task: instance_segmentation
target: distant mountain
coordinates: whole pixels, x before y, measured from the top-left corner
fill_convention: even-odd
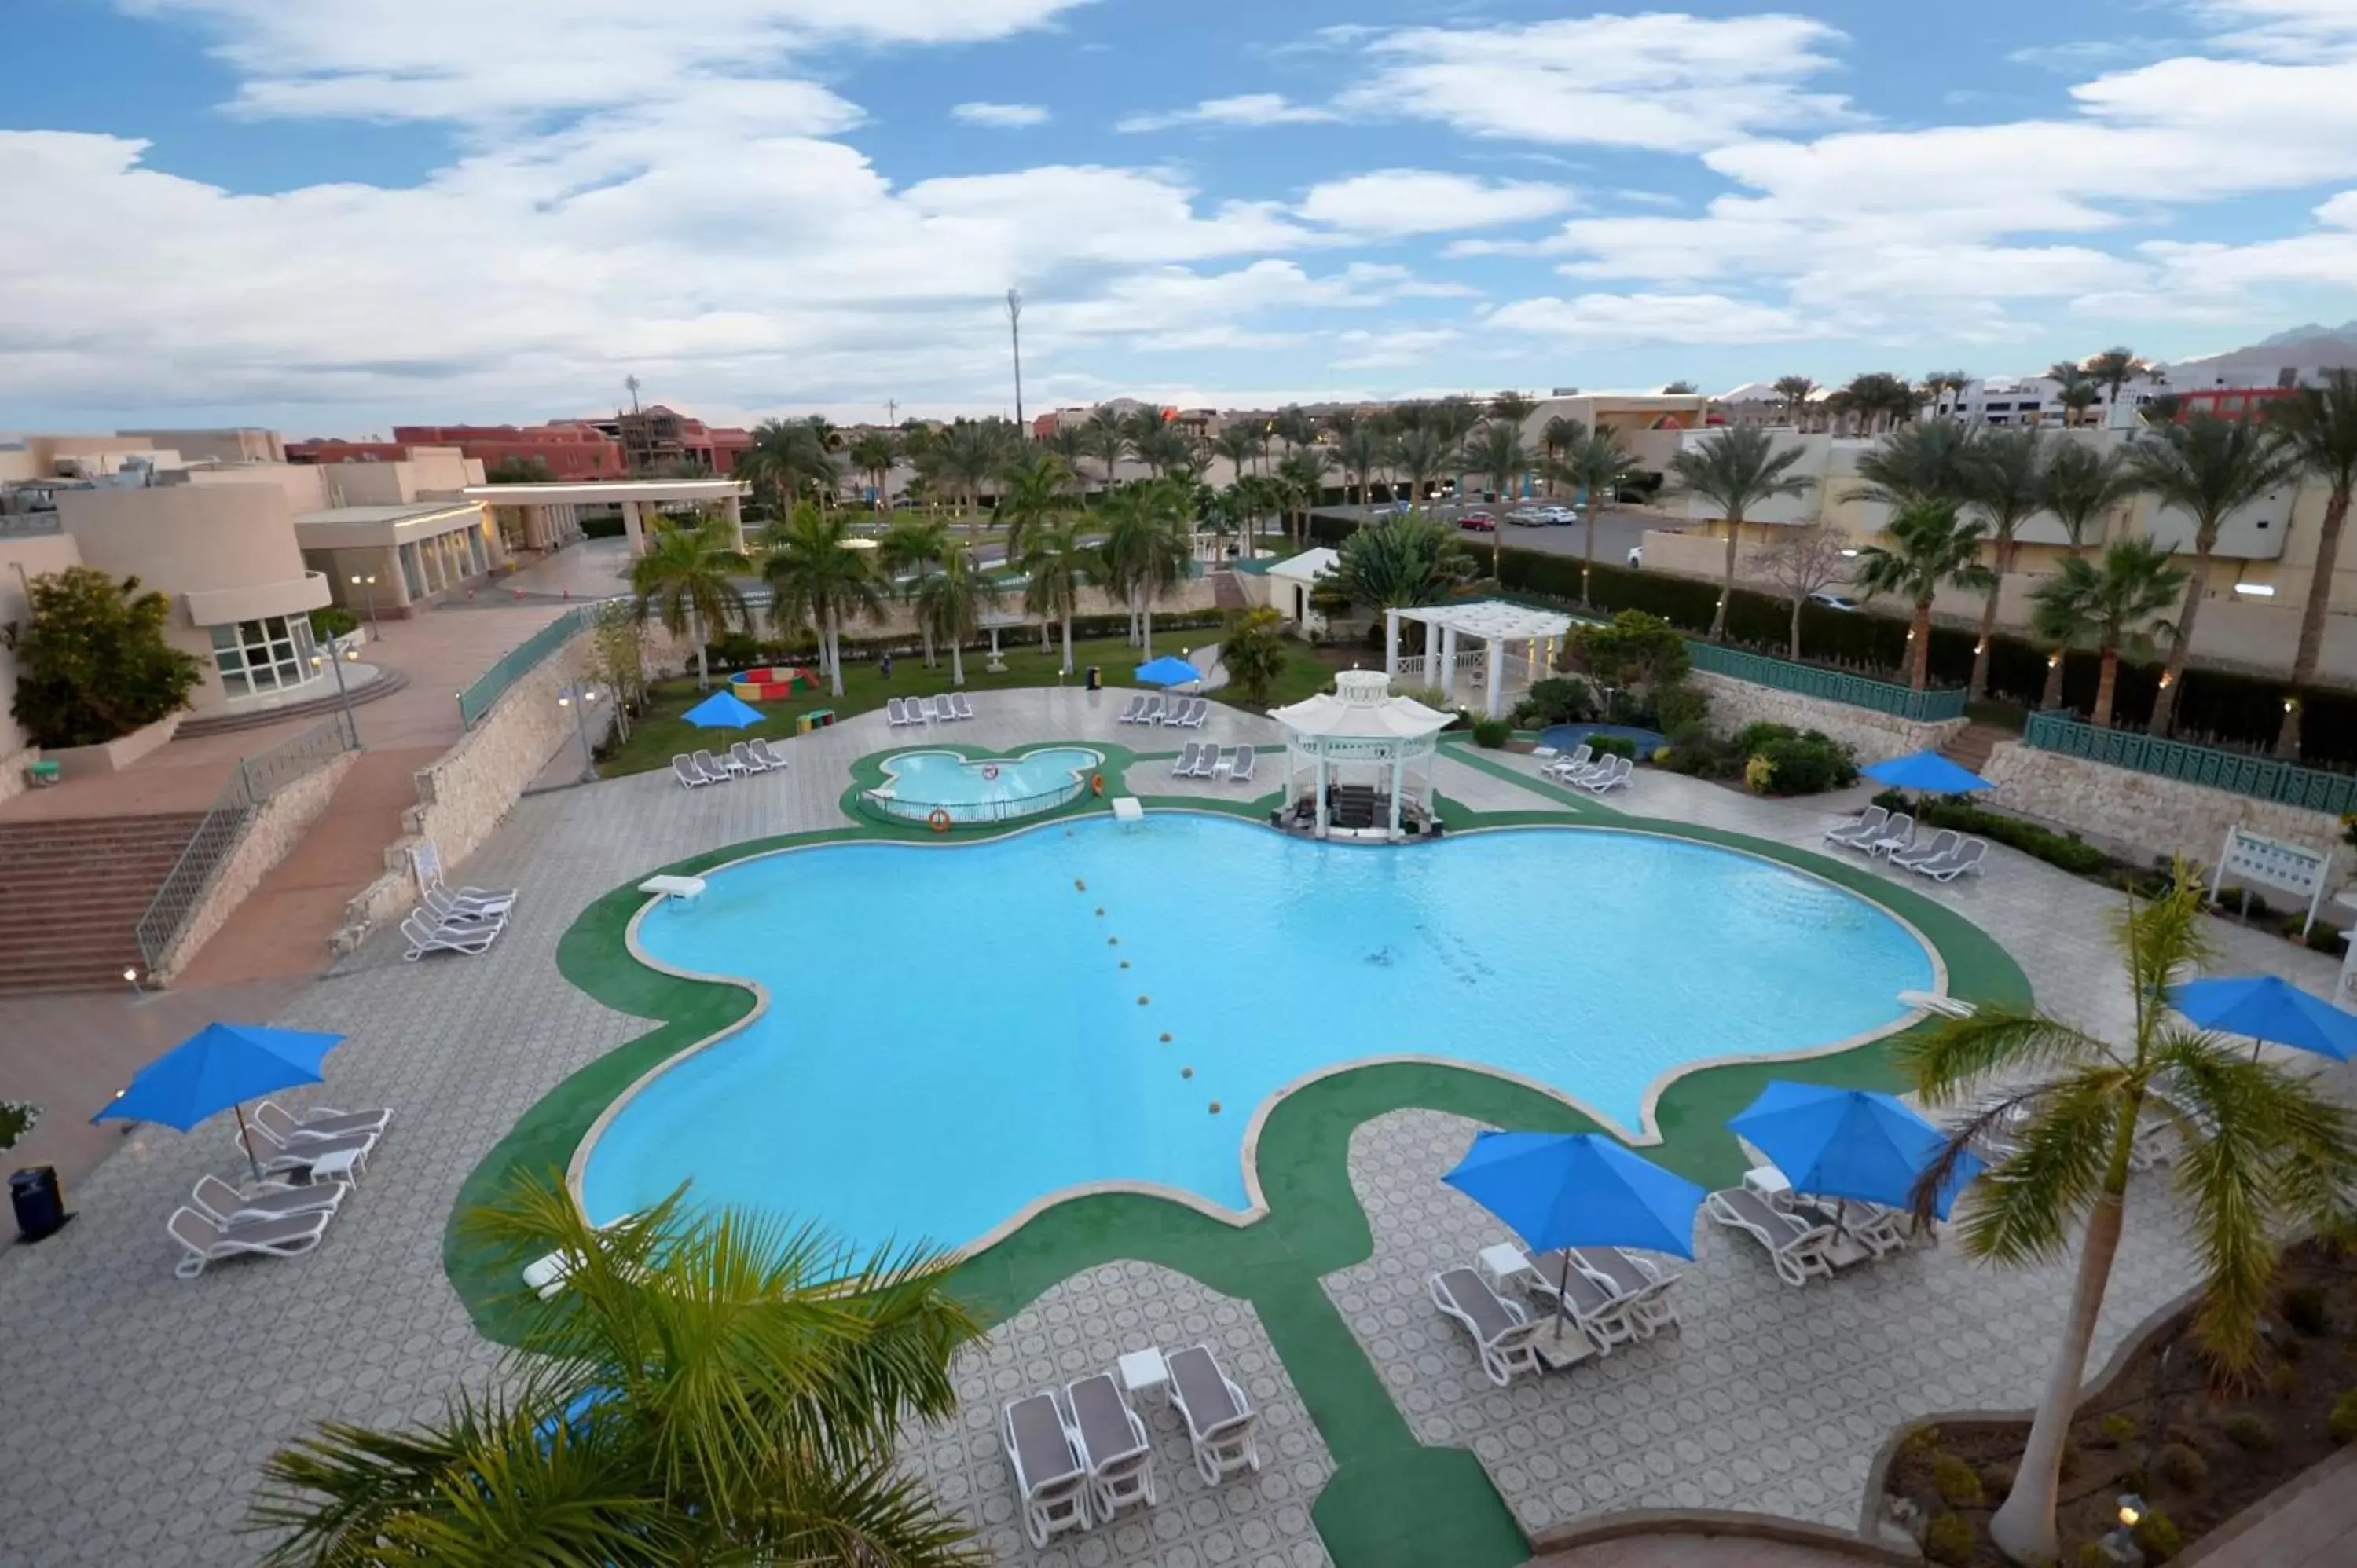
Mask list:
[[[2230,385],[2273,385],[2282,371],[2357,367],[2357,320],[2334,328],[2310,323],[2272,335],[2251,346],[2172,361],[2168,368],[2169,383],[2179,388]]]
[[[2319,338],[2357,338],[2357,320],[2352,320],[2338,328],[2330,328],[2318,324],[2307,324],[2262,338],[2254,348],[2280,348],[2300,343],[2308,339]]]

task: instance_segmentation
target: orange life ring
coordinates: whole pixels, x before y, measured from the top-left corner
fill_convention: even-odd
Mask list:
[[[1103,794],[1104,781],[1103,774],[1099,772],[1092,776],[1091,788],[1092,795],[1100,797]]]
[[[927,818],[928,824],[931,831],[940,833],[948,832],[952,824],[951,815],[944,808],[937,807],[930,811]]]

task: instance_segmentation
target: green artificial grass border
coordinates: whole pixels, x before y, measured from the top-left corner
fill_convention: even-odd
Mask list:
[[[1311,1508],[1322,1539],[1340,1568],[1506,1567],[1528,1557],[1528,1543],[1475,1456],[1462,1448],[1421,1445],[1320,1281],[1371,1256],[1373,1239],[1346,1169],[1350,1137],[1361,1123],[1397,1109],[1426,1107],[1492,1124],[1555,1131],[1596,1130],[1594,1122],[1554,1097],[1474,1069],[1440,1064],[1387,1063],[1339,1071],[1294,1091],[1271,1111],[1257,1148],[1267,1216],[1237,1228],[1176,1202],[1137,1194],[1097,1194],[1054,1205],[953,1270],[950,1284],[988,1323],[1001,1322],[1059,1282],[1105,1262],[1134,1259],[1173,1269],[1254,1306],[1337,1465]],[[462,1240],[457,1214],[495,1197],[521,1173],[563,1173],[597,1116],[645,1071],[747,1017],[754,996],[744,985],[663,974],[629,955],[625,932],[645,900],[637,879],[592,901],[558,942],[557,966],[568,981],[609,1007],[655,1021],[658,1026],[575,1072],[533,1106],[464,1181],[445,1240],[445,1270],[480,1333],[513,1344],[519,1304],[508,1258]],[[1451,746],[1453,757],[1562,802],[1568,810],[1482,812],[1444,800],[1442,818],[1451,832],[1533,825],[1606,825],[1719,845],[1784,864],[1867,897],[1912,924],[1942,955],[1951,993],[1982,1004],[2028,1005],[2028,979],[1995,940],[1950,908],[1851,863],[1736,833],[1617,811]],[[1889,1050],[1898,1035],[1835,1056],[1702,1068],[1674,1079],[1654,1107],[1662,1140],[1647,1155],[1709,1187],[1737,1181],[1746,1162],[1723,1124],[1774,1076],[1861,1088],[1900,1088]],[[859,825],[768,838],[703,852],[659,869],[689,876],[768,851],[841,841],[939,838],[924,827],[862,819]],[[1168,757],[1109,743],[1052,741],[1000,748],[930,744],[975,759],[1070,743],[1105,752],[1109,787],[1131,763]],[[1260,818],[1273,800],[1146,796],[1147,804]],[[897,746],[857,760],[844,807],[880,779],[882,758],[912,746]],[[1088,795],[1020,826],[1109,811],[1105,800]]]

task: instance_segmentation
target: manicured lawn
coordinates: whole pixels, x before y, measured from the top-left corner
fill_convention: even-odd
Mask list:
[[[889,682],[873,662],[845,660],[844,697],[799,692],[792,700],[757,703],[766,715],[764,724],[743,731],[697,729],[680,716],[704,696],[693,677],[658,683],[651,692],[650,712],[634,723],[630,739],[610,757],[600,757],[600,771],[609,777],[665,768],[673,755],[750,736],[781,739],[792,736],[797,716],[820,708],[833,708],[840,720],[883,707],[888,698],[939,694],[951,689],[948,660],[931,671],[914,656],[895,660]],[[989,671],[986,652],[967,653],[963,691],[971,693],[1058,684],[1059,651],[1042,651],[1035,640],[1017,644],[1002,633],[1005,671]],[[1272,706],[1295,702],[1326,687],[1335,669],[1317,650],[1291,644],[1287,664],[1275,685]],[[1120,638],[1075,642],[1075,671],[1094,663],[1103,667],[1106,686],[1131,687],[1139,652]],[[1216,628],[1155,634],[1157,656],[1217,639]],[[724,678],[715,671],[716,690]]]

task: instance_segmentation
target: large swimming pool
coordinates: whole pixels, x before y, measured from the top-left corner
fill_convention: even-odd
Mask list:
[[[599,1222],[648,1203],[692,1176],[697,1200],[788,1211],[865,1247],[894,1239],[963,1245],[1055,1191],[1090,1183],[1159,1184],[1237,1209],[1248,1203],[1239,1152],[1254,1109],[1282,1086],[1330,1064],[1390,1054],[1448,1058],[1540,1080],[1631,1130],[1642,1124],[1648,1089],[1697,1058],[1810,1050],[1895,1023],[1908,1011],[1896,993],[1932,985],[1933,963],[1919,938],[1876,905],[1778,864],[1682,840],[1610,830],[1523,829],[1469,834],[1410,848],[1317,844],[1224,818],[1165,811],[1127,828],[1096,817],[969,845],[843,843],[771,854],[711,874],[700,900],[658,904],[636,928],[640,949],[668,968],[759,981],[771,1004],[757,1023],[668,1069],[619,1108],[589,1154],[583,1180],[588,1213]]]

